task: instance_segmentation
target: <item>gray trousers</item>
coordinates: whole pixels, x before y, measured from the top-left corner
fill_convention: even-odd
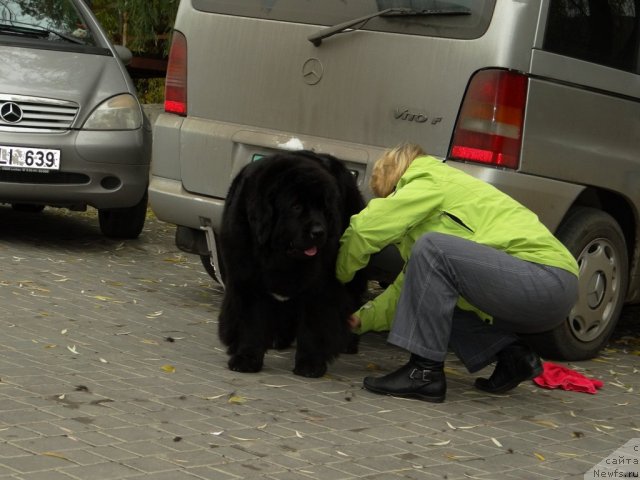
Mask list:
[[[444,361],[448,348],[452,349],[470,372],[475,372],[495,361],[497,353],[518,339],[517,333],[534,333],[546,331],[560,325],[577,300],[578,281],[575,275],[565,270],[524,261],[499,250],[454,236],[431,232],[424,235],[416,242],[406,268],[404,283],[389,336],[389,342],[420,356],[436,361]],[[474,313],[455,307],[460,295],[470,303],[493,317],[493,324],[486,323]]]

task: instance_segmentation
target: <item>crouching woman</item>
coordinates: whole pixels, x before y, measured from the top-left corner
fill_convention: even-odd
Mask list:
[[[366,389],[375,393],[417,398],[432,402],[443,402],[446,392],[444,361],[449,349],[453,350],[471,374],[497,361],[491,377],[475,379],[475,387],[486,392],[503,393],[542,373],[541,359],[517,335],[547,331],[559,325],[577,300],[578,284],[578,266],[572,255],[539,220],[535,214],[498,189],[428,155],[418,145],[404,145],[387,152],[377,161],[372,172],[371,188],[375,196],[363,211],[353,217],[342,238],[337,263],[337,276],[341,282],[348,282],[357,271],[367,265],[371,255],[390,245],[396,245],[405,263],[404,269],[385,291],[357,311],[349,320],[355,332],[389,331],[388,342],[411,352],[408,362],[393,372],[379,378],[365,377],[363,384]]]

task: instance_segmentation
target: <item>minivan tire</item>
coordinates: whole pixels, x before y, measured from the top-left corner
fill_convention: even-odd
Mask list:
[[[102,234],[108,237],[113,238],[136,239],[142,231],[146,218],[148,202],[148,195],[146,189],[143,197],[137,204],[131,207],[108,209],[98,209],[99,224]]]
[[[594,358],[606,343],[614,330],[623,307],[629,280],[628,254],[624,234],[615,219],[605,212],[593,208],[575,207],[569,213],[555,234],[577,259],[580,268],[579,279],[579,299],[563,323],[554,329],[543,333],[525,336],[525,340],[544,358],[574,361]]]

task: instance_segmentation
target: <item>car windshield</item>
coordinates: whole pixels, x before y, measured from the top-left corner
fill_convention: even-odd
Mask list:
[[[39,40],[49,42],[59,42],[93,46],[97,44],[89,27],[74,4],[68,0],[0,0],[0,35],[26,39]]]

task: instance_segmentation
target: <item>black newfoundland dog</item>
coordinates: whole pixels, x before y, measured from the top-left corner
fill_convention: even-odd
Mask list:
[[[359,306],[366,287],[366,277],[361,273],[348,285],[342,285],[335,277],[335,265],[340,236],[349,224],[350,216],[362,210],[364,202],[353,177],[340,161],[330,155],[302,151],[269,156],[245,166],[233,180],[226,201],[220,237],[222,261],[226,288],[219,319],[219,337],[228,348],[230,370],[242,372],[256,372],[262,369],[265,352],[270,348],[283,349],[296,342],[296,349],[294,373],[306,377],[319,377],[325,374],[328,363],[341,352],[357,352],[357,336],[351,333],[347,323],[348,316]]]

